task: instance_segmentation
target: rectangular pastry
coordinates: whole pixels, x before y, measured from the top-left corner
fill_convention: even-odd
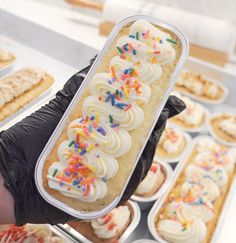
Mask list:
[[[210,137],[203,136],[196,139],[191,152],[184,162],[181,172],[175,180],[170,190],[161,203],[161,206],[155,218],[156,229],[160,237],[170,243],[206,243],[210,242],[213,235],[221,212],[235,173],[236,151],[235,149],[225,147],[217,143]]]
[[[62,207],[57,203],[52,203],[65,210],[65,206],[77,211],[90,212],[102,210],[114,201],[121,193],[128,179],[134,168],[141,149],[153,125],[157,111],[166,96],[167,91],[171,84],[171,78],[183,55],[182,42],[174,32],[159,26],[153,25],[145,20],[138,20],[124,25],[115,36],[103,56],[100,65],[97,64],[96,72],[91,79],[88,86],[84,89],[81,97],[66,118],[66,123],[52,149],[47,154],[47,158],[39,163],[43,170],[38,172],[42,187],[38,186],[39,191],[43,194],[47,193],[46,199],[50,197],[49,202],[59,202]]]
[[[51,86],[54,82],[54,78],[43,70],[38,68],[34,68],[28,67],[30,68],[23,68],[11,74],[0,79],[0,121],[1,121],[10,116],[16,112],[27,104],[31,101],[39,96]]]

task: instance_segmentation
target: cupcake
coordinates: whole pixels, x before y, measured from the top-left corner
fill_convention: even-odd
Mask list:
[[[227,145],[231,145],[236,146],[236,116],[235,114],[223,113],[222,114],[214,115],[209,119],[208,126],[209,124],[211,134],[215,137],[218,141]]]
[[[134,194],[141,197],[149,197],[156,193],[160,188],[164,182],[166,178],[166,173],[163,167],[158,163],[156,163],[154,162],[149,170],[147,175],[139,185],[136,190]]]
[[[200,101],[208,103],[221,103],[225,98],[228,92],[226,88],[222,85],[205,77],[202,75],[193,71],[183,71],[179,77],[177,81],[175,86],[175,90],[191,96],[192,97]]]
[[[140,211],[137,211],[137,204],[129,201],[125,204],[117,207],[112,210],[108,213],[101,217],[94,219],[85,221],[75,222],[68,222],[68,225],[78,232],[77,235],[75,232],[74,234],[78,239],[82,239],[81,236],[82,234],[84,240],[97,243],[104,242],[110,243],[115,242],[122,239],[123,236],[127,229],[132,225],[134,220],[136,224],[131,227],[136,227],[140,219]]]
[[[178,115],[170,119],[170,122],[189,132],[197,132],[203,129],[203,127],[205,124],[207,113],[206,109],[200,104],[196,102],[185,96],[181,95],[178,93],[174,92],[173,94],[177,96],[179,98],[185,103],[186,107],[187,108]]]
[[[191,138],[188,134],[173,126],[168,125],[170,126],[167,126],[162,135],[156,149],[155,156],[158,158],[167,162],[174,162],[179,161],[186,150],[186,149]]]

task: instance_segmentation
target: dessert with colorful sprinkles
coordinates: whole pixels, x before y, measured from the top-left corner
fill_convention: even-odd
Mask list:
[[[43,187],[54,199],[75,210],[87,212],[98,211],[106,207],[119,196],[135,166],[139,153],[155,119],[156,114],[171,82],[171,76],[175,69],[182,52],[181,42],[175,34],[168,30],[151,24],[144,19],[127,24],[119,31],[102,58],[101,62],[90,80],[81,97],[66,119],[66,124],[44,164],[42,173]]]
[[[189,98],[180,94],[177,92],[172,92],[172,94],[176,96],[182,100],[185,104],[186,105],[186,109],[178,115],[170,119],[170,123],[172,123],[189,132],[195,132],[201,130],[205,124],[207,116],[207,111],[200,103],[196,102]]]
[[[203,136],[195,139],[193,147],[182,168],[170,190],[166,196],[155,218],[156,230],[161,238],[171,243],[205,243],[210,242],[217,224],[218,219],[235,173],[235,166],[236,158],[234,150],[218,144],[210,137]]]
[[[179,160],[181,158],[185,151],[190,141],[190,137],[188,134],[181,130],[176,127],[169,125],[167,125],[164,131],[156,148],[155,156],[158,158],[167,162],[175,162]]]
[[[42,69],[33,67],[26,67],[28,68],[23,68],[1,79],[0,80],[0,121],[8,117],[13,114],[21,108],[40,95],[50,87],[54,82],[54,78]]]
[[[0,47],[0,70],[10,65],[15,62],[16,58],[14,54],[4,49],[1,49]]]
[[[126,204],[115,208],[108,213],[103,216],[96,219],[86,221],[76,222],[71,221],[67,224],[70,226],[92,242],[100,243],[104,242],[107,243],[111,243],[118,242],[119,239],[128,227],[133,219],[134,213],[131,205],[128,201]]]
[[[175,86],[175,90],[183,93],[187,95],[191,95],[192,97],[204,102],[209,103],[219,103],[223,101],[223,100],[226,96],[228,92],[225,87],[221,84],[219,84],[202,75],[191,70],[187,70],[189,71],[182,71],[181,74],[178,79]]]
[[[57,236],[53,236],[53,234],[48,225],[44,224],[27,224],[22,226],[8,225],[0,225],[0,242],[3,243],[64,243],[69,242]]]
[[[210,118],[208,124],[209,122],[210,129],[214,136],[217,137],[220,142],[224,142],[230,145],[236,146],[236,114],[222,113],[220,114],[214,115]]]

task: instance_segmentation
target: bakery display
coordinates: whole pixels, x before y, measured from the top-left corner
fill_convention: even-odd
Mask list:
[[[211,116],[208,121],[209,128],[211,133],[219,142],[224,143],[227,145],[236,146],[236,115],[231,113],[219,113],[219,114]]]
[[[226,97],[228,93],[228,92],[225,86],[216,82],[211,80],[203,75],[192,70],[184,70],[186,71],[182,71],[176,83],[175,88],[176,91],[189,95],[194,98],[200,101],[207,103],[222,103],[223,101]]]
[[[13,53],[6,50],[0,47],[0,70],[5,68],[14,63],[16,59],[16,57]]]
[[[1,121],[10,116],[16,112],[27,104],[31,101],[39,96],[49,88],[54,82],[54,78],[45,71],[39,68],[26,67],[28,68],[23,68],[11,74],[0,79],[0,121]]]
[[[124,25],[110,45],[94,75],[91,79],[87,88],[83,92],[82,96],[66,119],[66,123],[52,150],[48,154],[47,159],[38,163],[43,163],[43,170],[39,172],[42,177],[43,189],[39,189],[53,200],[55,205],[66,210],[70,208],[74,215],[76,210],[89,212],[102,210],[113,202],[120,194],[127,180],[134,169],[138,156],[143,145],[143,139],[147,136],[152,125],[157,111],[170,83],[170,79],[182,52],[181,42],[174,33],[166,29],[151,24],[144,19]]]
[[[173,242],[190,243],[188,242],[201,243],[210,242],[212,236],[217,225],[218,220],[233,179],[235,172],[235,166],[236,158],[234,149],[225,147],[217,143],[211,137],[203,136],[195,139],[194,144],[189,154],[183,163],[180,172],[173,182],[168,193],[164,198],[155,216],[155,225],[158,236],[163,239],[171,243]]]
[[[158,191],[165,181],[167,176],[165,170],[161,164],[154,162],[153,162],[147,174],[147,175],[139,185],[136,190],[134,194],[140,197],[149,197],[153,195]]]
[[[42,224],[27,224],[22,226],[8,225],[1,225],[0,228],[0,243],[51,243],[64,243],[68,242],[66,240],[54,235],[48,225]]]
[[[180,94],[177,92],[172,92],[172,94],[176,96],[182,100],[185,104],[186,105],[186,109],[178,115],[170,119],[169,122],[174,124],[186,131],[191,132],[198,132],[202,130],[204,128],[208,113],[205,107],[204,107],[199,103],[185,96]]]
[[[117,207],[112,210],[108,213],[101,217],[95,219],[84,221],[77,222],[73,221],[68,222],[68,225],[74,230],[84,237],[83,239],[77,236],[79,240],[94,242],[98,243],[103,242],[109,243],[121,241],[123,236],[129,234],[130,229],[133,228],[134,220],[139,222],[140,217],[137,217],[137,205],[134,203],[129,201],[125,204]],[[70,232],[75,236],[78,234],[71,231]],[[139,224],[135,221],[135,225]]]
[[[168,125],[167,125],[164,131],[156,148],[155,157],[159,158],[159,159],[170,163],[179,161],[184,154],[191,141],[191,137],[185,132],[181,130],[174,126]]]

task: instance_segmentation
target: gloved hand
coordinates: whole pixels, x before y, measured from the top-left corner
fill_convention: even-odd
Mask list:
[[[55,98],[46,105],[7,130],[0,133],[0,173],[3,175],[6,187],[14,198],[15,206],[15,216],[17,225],[21,225],[27,223],[51,223],[49,224],[65,223],[73,217],[49,204],[43,199],[37,190],[34,179],[34,175],[35,165],[40,154],[57,125],[71,101],[82,82],[91,65],[90,65],[70,78],[62,90],[57,93]],[[177,114],[183,110],[185,106],[178,98],[171,96],[168,100],[151,136],[123,197],[121,202],[126,201],[132,194],[141,180],[147,173],[151,165],[156,145],[165,126],[166,120],[170,117]]]

